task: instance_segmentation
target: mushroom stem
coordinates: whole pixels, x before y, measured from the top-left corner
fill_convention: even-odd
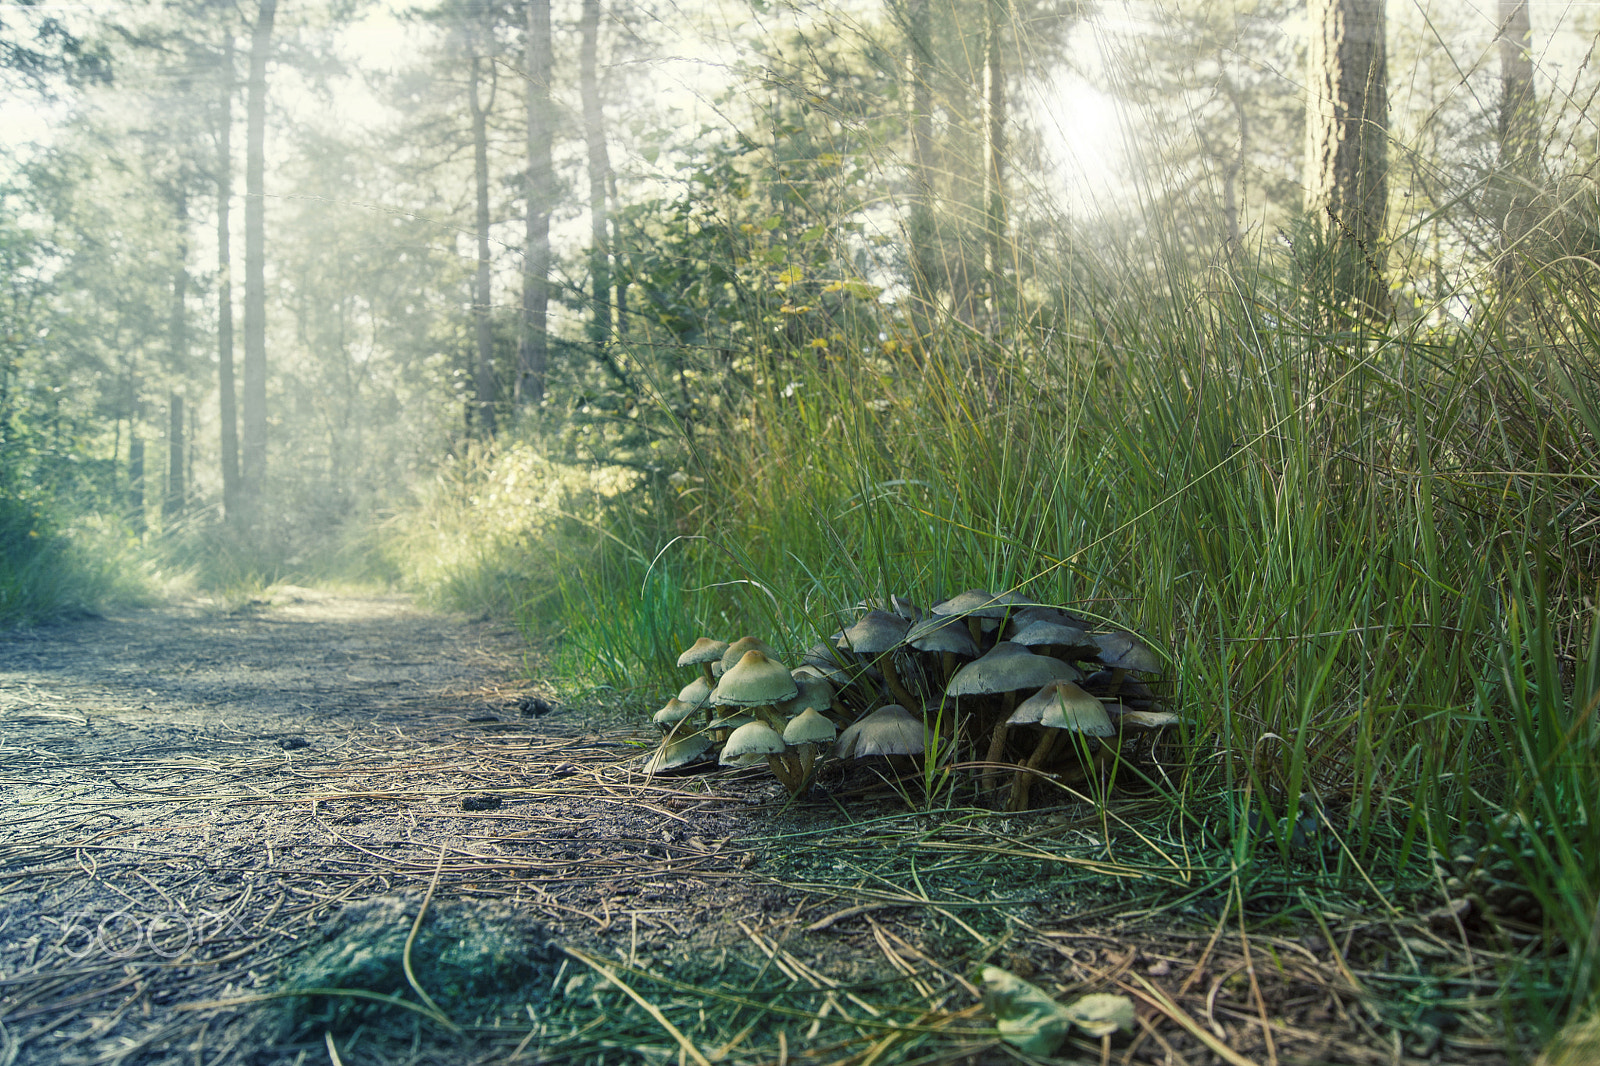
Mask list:
[[[1058,734],[1061,730],[1050,728],[1045,728],[1035,750],[1022,766],[1014,774],[1011,793],[1007,806],[1007,811],[1021,811],[1027,809],[1032,784],[1035,776],[1039,773],[1055,746]]]
[[[919,708],[922,702],[911,695],[902,681],[892,661],[893,652],[891,651],[878,656],[875,662],[882,672],[890,690],[897,702],[909,709]]]
[[[707,682],[714,687],[716,683],[716,679],[713,673],[712,666],[709,662],[701,663],[703,674]]]
[[[797,796],[805,777],[798,773],[798,767],[791,763],[786,755],[770,754],[767,757],[769,768],[785,787],[791,796]]]
[[[1014,708],[1015,700],[1015,692],[1006,692],[1002,698],[1002,711],[993,728],[985,763],[996,764],[1002,762],[1009,727],[1008,720]],[[1001,771],[991,766],[985,768],[980,779],[980,790],[986,793],[998,787],[1001,777]]]

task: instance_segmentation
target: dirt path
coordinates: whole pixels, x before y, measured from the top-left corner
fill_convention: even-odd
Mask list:
[[[507,628],[422,613],[400,598],[357,598],[280,588],[270,602],[229,614],[185,605],[0,637],[0,847],[0,1064],[134,1062],[330,1061],[314,1017],[285,1014],[278,1001],[252,1002],[291,966],[304,966],[306,944],[334,943],[369,917],[381,930],[405,929],[428,885],[442,881],[427,929],[476,922],[516,958],[466,963],[500,981],[549,981],[550,937],[632,924],[670,889],[677,909],[692,913],[693,892],[735,867],[717,809],[738,803],[709,798],[694,827],[640,788],[614,789],[617,764],[638,752],[622,738],[597,739],[515,681],[524,647]],[[382,958],[298,978],[406,991]],[[494,1017],[467,1044],[492,1058]],[[390,1061],[393,1041],[365,1037],[371,1061]],[[401,1033],[408,1054],[426,1055],[419,1031]],[[415,962],[430,950],[425,936],[414,947]],[[655,870],[670,852],[677,869]],[[527,1018],[499,1019],[526,1031]]]

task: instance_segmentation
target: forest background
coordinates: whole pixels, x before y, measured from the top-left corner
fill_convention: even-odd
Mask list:
[[[0,7],[5,106],[0,201],[0,625],[198,589],[235,601],[276,580],[387,582],[453,607],[512,616],[550,653],[569,700],[639,709],[668,690],[676,652],[702,634],[756,633],[794,650],[832,633],[857,602],[904,594],[924,604],[973,585],[1072,604],[1159,647],[1187,725],[1170,808],[1279,817],[1308,791],[1339,807],[1349,832],[1329,883],[1427,884],[1429,850],[1471,835],[1510,854],[1549,944],[1509,978],[1534,1025],[1554,1026],[1600,989],[1600,763],[1596,452],[1600,428],[1595,10],[1580,5],[1478,0],[1051,3],[1017,0],[658,4],[452,2],[412,6],[190,2]]]

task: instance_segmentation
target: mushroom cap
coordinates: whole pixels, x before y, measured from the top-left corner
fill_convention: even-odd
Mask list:
[[[643,765],[642,770],[648,774],[652,774],[686,765],[694,761],[712,745],[712,739],[704,733],[694,733],[662,745]]]
[[[744,653],[734,666],[723,674],[709,699],[711,706],[770,706],[795,698],[799,690],[787,668],[758,650],[752,650]]]
[[[721,660],[729,647],[728,643],[709,637],[700,637],[690,648],[683,651],[677,660],[676,665],[682,667]]]
[[[851,650],[861,655],[877,655],[890,651],[903,643],[910,623],[899,615],[877,610],[868,612],[852,626],[837,635],[836,644],[838,648]]]
[[[747,651],[758,650],[766,657],[775,661],[779,659],[779,653],[770,646],[753,636],[746,636],[729,644],[720,661],[720,674],[730,671],[740,660]]]
[[[1046,621],[1089,631],[1094,625],[1089,620],[1061,608],[1042,604],[1035,604],[1019,608],[1012,616],[1013,624],[1020,629],[1037,621]]]
[[[873,711],[840,733],[835,748],[835,755],[841,758],[860,758],[872,755],[909,755],[922,753],[925,749],[924,724],[902,706],[890,704]]]
[[[825,678],[796,670],[790,673],[798,689],[798,695],[792,699],[777,705],[778,712],[791,717],[809,710],[819,711],[828,709],[832,705],[834,690],[832,683]]]
[[[913,624],[907,632],[906,643],[920,651],[934,653],[948,653],[968,658],[977,658],[980,653],[967,628],[959,617],[947,615],[936,615]]]
[[[1115,725],[1147,731],[1156,731],[1179,724],[1182,720],[1178,714],[1171,712],[1145,711],[1125,708],[1125,705],[1115,702],[1107,702],[1104,707]]]
[[[751,722],[734,730],[725,742],[718,761],[723,765],[748,765],[758,762],[764,762],[767,755],[783,753],[786,749],[782,735],[763,722]]]
[[[1003,618],[1016,609],[1034,603],[1030,598],[1014,592],[992,593],[983,589],[970,589],[935,605],[930,610],[936,615],[971,616],[994,619]]]
[[[676,698],[696,708],[703,706],[712,693],[712,686],[702,675],[683,687],[679,692]]]
[[[1158,673],[1162,667],[1160,661],[1144,643],[1130,634],[1122,632],[1094,634],[1093,639],[1099,649],[1098,660],[1106,666],[1142,673]]]
[[[735,708],[714,719],[707,725],[706,729],[734,730],[752,722],[759,721],[756,717],[741,709]]]
[[[788,723],[782,734],[783,739],[787,745],[794,746],[805,743],[819,744],[833,741],[838,733],[832,721],[828,719],[813,709],[806,709]]]
[[[656,712],[652,717],[653,722],[664,727],[670,726],[690,716],[699,710],[697,706],[673,696],[665,706]]]
[[[1094,638],[1080,628],[1040,619],[1033,621],[1022,627],[1008,639],[1013,643],[1029,647],[1049,646],[1065,647],[1070,658],[1084,660],[1097,658],[1100,648]]]
[[[1001,642],[982,657],[961,667],[954,675],[946,689],[946,694],[957,697],[994,694],[1012,691],[1035,690],[1053,681],[1076,681],[1082,674],[1069,664],[1047,656],[1036,655],[1023,646],[1008,642]]]
[[[1056,681],[1041,687],[1036,694],[1020,704],[1008,720],[1008,724],[1038,724],[1044,727],[1082,733],[1090,736],[1105,737],[1115,735],[1116,729],[1101,702],[1070,681]]]

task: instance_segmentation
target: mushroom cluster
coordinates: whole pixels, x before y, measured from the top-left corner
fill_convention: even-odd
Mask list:
[[[882,605],[862,604],[855,622],[806,652],[801,666],[787,669],[772,648],[749,636],[730,644],[703,637],[679,657],[678,666],[700,668],[697,676],[654,715],[665,735],[661,746],[646,762],[646,772],[666,771],[707,758],[718,745],[717,759],[724,765],[766,764],[793,796],[805,789],[825,751],[842,760],[886,757],[902,767],[919,757],[946,765],[978,766],[980,794],[1013,810],[1027,809],[1036,778],[1086,776],[1133,744],[1179,722],[1153,684],[1161,663],[1146,644],[1125,631],[1095,632],[1087,619],[1019,595],[974,589],[936,604],[926,611],[899,596]]]

